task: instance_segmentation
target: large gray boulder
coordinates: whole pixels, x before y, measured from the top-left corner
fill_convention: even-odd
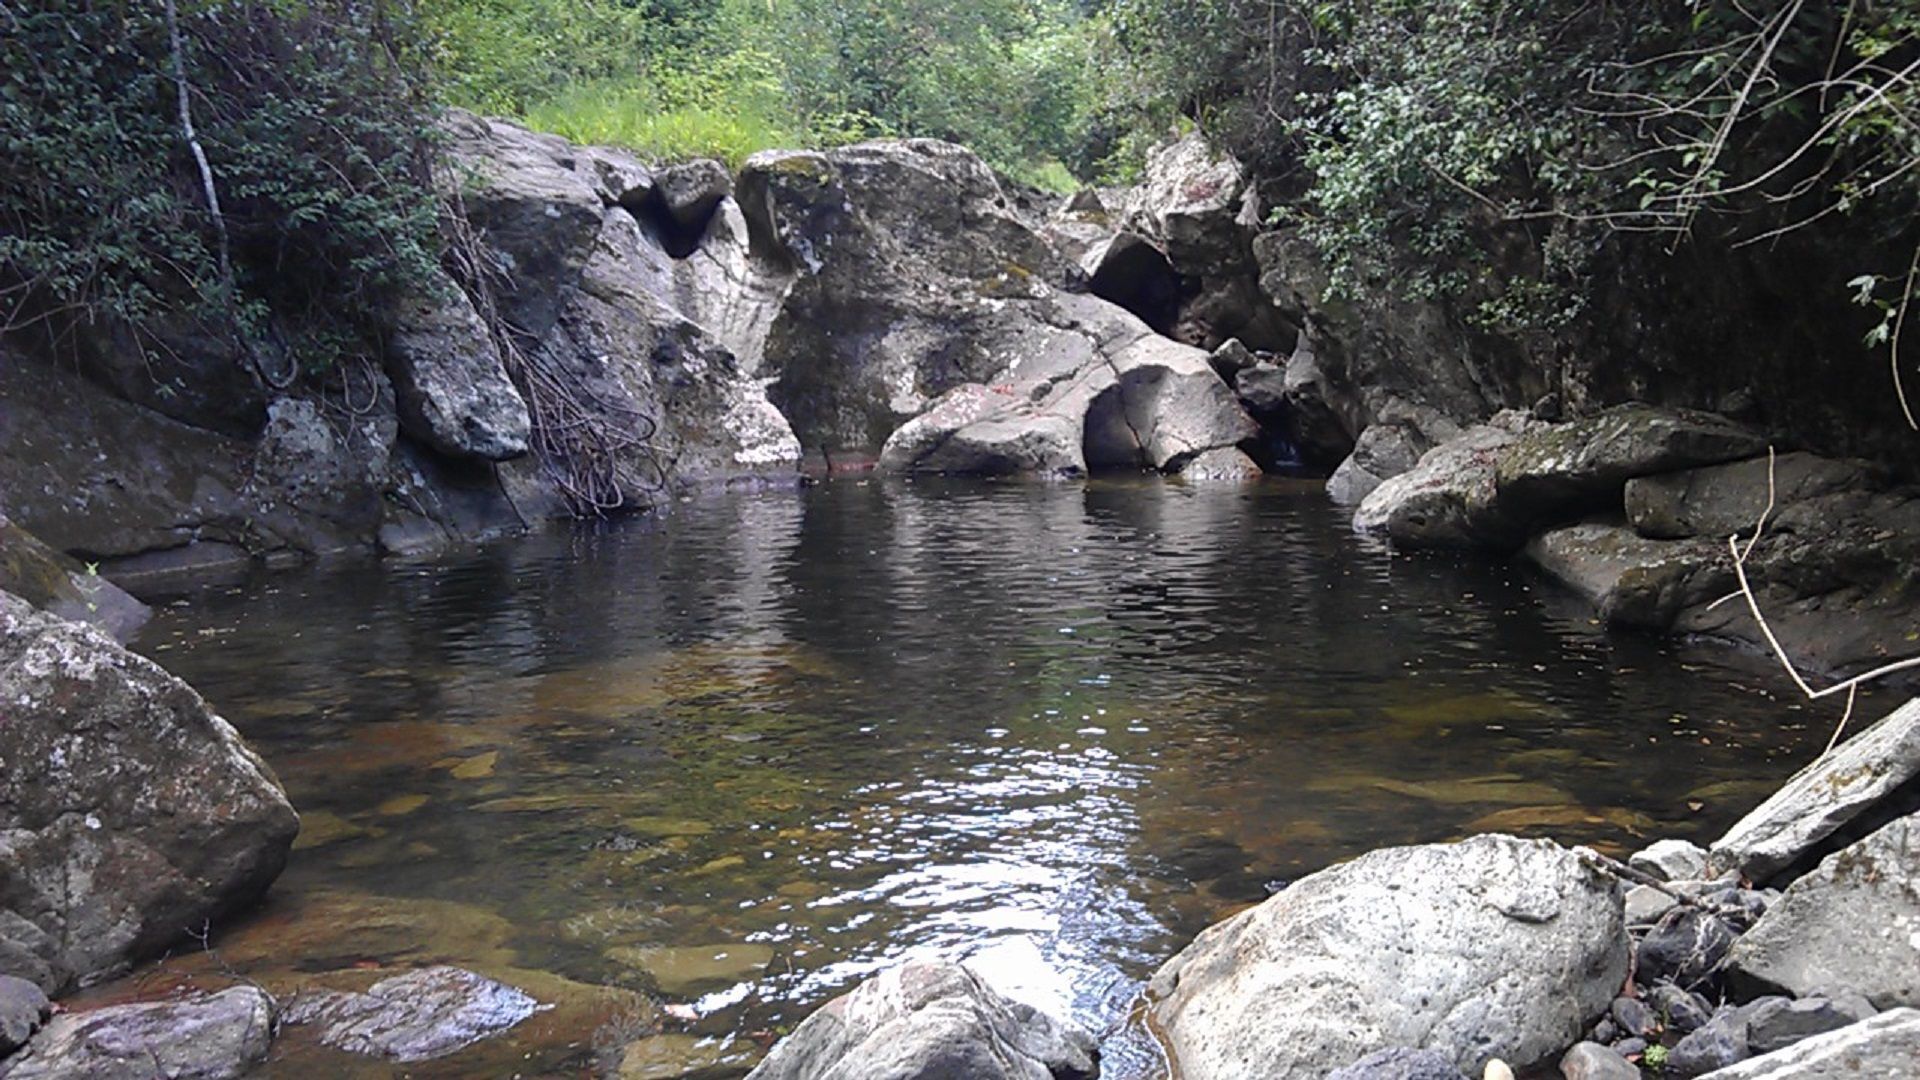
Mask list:
[[[1915,1063],[1920,1060],[1920,1011],[1904,1008],[1885,1012],[1855,1024],[1795,1043],[1791,1046],[1705,1074],[1700,1080],[1860,1080],[1870,1077],[1894,1078],[1912,1076]]]
[[[1081,273],[1016,212],[990,169],[964,148],[930,139],[868,143],[824,153],[769,152],[752,156],[743,168],[737,191],[756,248],[778,262],[794,278],[767,333],[758,371],[804,446],[836,460],[872,460],[891,433],[959,384],[996,384],[1020,353],[1049,343],[1044,303],[1057,287],[1084,283]]]
[[[1727,963],[1734,977],[1752,985],[1782,989],[1794,995],[1849,992],[1865,996],[1876,1009],[1920,1006],[1920,813],[1892,821],[1860,842],[1824,858],[1815,869],[1795,881],[1761,919],[1734,944]]]
[[[545,377],[593,413],[608,438],[593,438],[576,450],[575,458],[606,461],[614,489],[606,494],[626,508],[645,508],[680,487],[762,478],[792,478],[799,462],[800,448],[785,420],[769,402],[762,387],[707,330],[664,302],[648,267],[659,254],[658,243],[627,210],[610,209],[575,288],[567,297],[552,331],[530,355]],[[534,472],[536,486],[550,473]]]
[[[1762,883],[1824,851],[1819,846],[1920,775],[1920,699],[1909,702],[1806,766],[1711,845],[1710,858],[1719,870],[1738,870],[1745,878]]]
[[[1022,1004],[1004,998],[966,968],[951,963],[914,961],[888,970],[823,1006],[778,1044],[748,1080],[941,1080],[964,1077],[970,1080],[1065,1080],[1097,1076],[1097,1054],[1091,1036]]]
[[[1491,1057],[1526,1066],[1564,1051],[1607,1007],[1627,974],[1627,942],[1617,885],[1586,866],[1574,853],[1550,843],[1489,834],[1460,843],[1379,850],[1303,879],[1257,907],[1210,928],[1157,972],[1149,986],[1152,1020],[1163,1034],[1180,1075],[1192,1079],[1319,1077],[1384,1046],[1436,1049],[1476,1077]]]
[[[116,1006],[57,1015],[20,1054],[0,1061],[0,1080],[234,1080],[247,1075],[267,1056],[273,1029],[273,1001],[266,993],[252,986],[238,986],[214,994],[171,1001]]]
[[[0,700],[9,704],[5,723],[0,723],[0,968],[57,993],[113,973],[227,917],[263,892],[281,870],[300,823],[271,771],[189,687],[95,629],[37,611],[20,599],[0,593]]]
[[[1258,433],[1202,351],[1156,336],[1131,315],[1092,297],[1060,293],[1047,301],[1056,317],[1047,325],[990,330],[987,340],[1012,359],[996,385],[964,384],[938,399],[928,411],[905,424],[887,440],[880,458],[882,466],[895,471],[1082,476],[1097,469],[1149,469],[1178,474],[1204,454],[1217,472],[1223,455],[1251,463],[1236,447]]]
[[[1201,351],[1164,339],[1129,311],[1085,292],[1086,276],[1025,219],[988,167],[965,149],[929,139],[870,143],[822,153],[765,153],[748,159],[738,191],[757,259],[778,262],[791,277],[758,355],[757,370],[803,445],[832,464],[874,461],[900,471],[1079,475],[1105,466],[1176,471],[1205,452],[1232,449],[1256,431]]]
[[[1413,469],[1383,481],[1362,500],[1352,521],[1357,531],[1383,533],[1402,548],[1486,548],[1509,551],[1519,547],[1527,535],[1523,523],[1508,512],[1497,497],[1496,468],[1503,452],[1538,424],[1520,413],[1509,410],[1426,453]]]
[[[1496,479],[1499,500],[1508,514],[1530,522],[1563,519],[1597,511],[1618,512],[1626,482],[1636,477],[1722,463],[1764,453],[1767,445],[1761,436],[1713,414],[1631,405],[1560,425],[1542,426],[1526,433],[1501,452]]]
[[[521,333],[538,341],[557,321],[565,296],[585,265],[609,202],[605,171],[595,154],[556,136],[536,133],[502,120],[485,118],[454,110],[446,123],[448,138],[442,188],[453,195],[504,278],[513,284],[501,297],[502,315]]]
[[[1194,278],[1219,277],[1252,270],[1251,239],[1259,224],[1257,201],[1237,160],[1214,149],[1197,130],[1149,152],[1141,186],[1130,194],[1127,217],[1130,223],[1161,247],[1177,272]]]

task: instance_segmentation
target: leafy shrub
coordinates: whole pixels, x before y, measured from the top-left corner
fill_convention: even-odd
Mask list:
[[[181,6],[178,17],[188,105],[222,209],[216,221],[183,130],[166,9],[156,4],[45,0],[24,10],[0,4],[0,26],[11,58],[0,81],[0,328],[39,330],[56,343],[88,323],[142,328],[190,314],[246,343],[276,337],[296,361],[312,368],[373,347],[391,297],[424,281],[438,258],[436,205],[427,183],[433,115],[408,72],[418,62],[413,27],[375,0],[217,0]]]

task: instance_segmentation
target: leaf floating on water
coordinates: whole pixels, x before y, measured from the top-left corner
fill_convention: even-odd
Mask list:
[[[467,759],[451,769],[451,776],[460,779],[479,779],[492,776],[499,758],[499,751],[495,750]]]

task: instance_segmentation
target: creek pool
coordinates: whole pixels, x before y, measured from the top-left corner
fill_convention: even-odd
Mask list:
[[[628,1038],[656,1035],[626,1060],[628,1076],[737,1075],[760,1046],[866,975],[910,953],[966,955],[1024,996],[1054,1001],[1103,1036],[1108,1077],[1147,1078],[1163,1069],[1129,1011],[1146,976],[1203,927],[1302,875],[1372,847],[1503,830],[1628,852],[1653,835],[1711,838],[1821,747],[1834,717],[1791,703],[1783,679],[1750,656],[1604,632],[1587,607],[1517,565],[1393,554],[1355,537],[1315,484],[1197,487],[1134,478],[1067,484],[871,480],[695,497],[654,518],[547,532],[424,562],[351,560],[220,584],[169,597],[137,646],[197,687],[275,768],[306,820],[302,839],[266,907],[213,935],[221,972],[264,978],[442,961],[567,985],[631,987],[669,1010],[514,1043],[516,1074],[574,1076],[613,1069]],[[490,1075],[498,1065],[460,1057],[406,1075]]]

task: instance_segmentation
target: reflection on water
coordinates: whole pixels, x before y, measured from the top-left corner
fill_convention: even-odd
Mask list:
[[[727,1039],[748,1052],[869,972],[914,951],[967,955],[1027,996],[1060,1000],[1107,1038],[1109,1076],[1151,1075],[1152,1052],[1123,1022],[1141,979],[1201,927],[1289,880],[1370,847],[1500,829],[1628,849],[1650,834],[1707,837],[1817,748],[1821,718],[1775,701],[1778,681],[1756,665],[1706,650],[1674,657],[1651,641],[1608,637],[1581,608],[1515,569],[1391,556],[1351,538],[1339,513],[1306,488],[1194,489],[1148,481],[1069,486],[874,482],[689,501],[663,520],[538,536],[426,565],[350,563],[203,591],[169,608],[139,644],[203,691],[275,765],[307,824],[269,913],[283,954],[256,962],[301,971],[430,959],[551,973],[579,983],[631,987],[677,1006],[661,1024],[680,1049]],[[419,917],[414,934],[353,935],[345,925],[384,903],[395,912],[430,901],[468,914]]]

